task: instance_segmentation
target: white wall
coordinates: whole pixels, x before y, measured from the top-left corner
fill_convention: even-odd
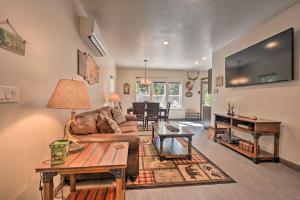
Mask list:
[[[178,81],[182,82],[182,90],[183,96],[182,105],[182,109],[178,110],[170,110],[170,118],[175,119],[182,119],[185,117],[185,113],[186,109],[191,109],[195,111],[200,111],[200,94],[197,93],[200,89],[200,81],[202,77],[207,77],[207,72],[201,72],[199,79],[195,83],[195,85],[192,91],[193,92],[193,96],[189,98],[184,95],[186,91],[185,84],[187,80],[186,71],[178,70],[167,70],[151,69],[147,69],[147,76],[154,77],[169,77],[167,78],[153,78],[149,80],[154,81]],[[117,91],[120,95],[121,100],[123,108],[126,109],[132,106],[132,102],[134,102],[136,98],[136,81],[141,80],[142,79],[136,79],[136,77],[144,77],[144,69],[128,68],[121,68],[117,67]],[[130,95],[123,94],[123,83],[129,83],[131,88]],[[189,74],[194,77],[196,75],[195,71]]]
[[[225,113],[226,107],[226,103],[229,99],[236,103],[238,113],[242,113],[250,115],[255,115],[261,118],[265,118],[269,119],[282,121],[280,145],[280,157],[300,165],[300,158],[299,154],[300,150],[300,108],[299,104],[300,96],[299,67],[299,61],[300,55],[299,50],[300,40],[300,20],[300,3],[299,3],[274,17],[263,24],[252,30],[239,39],[214,52],[213,55],[213,87],[215,84],[215,76],[224,75],[225,71],[225,57],[230,55],[291,27],[295,27],[295,71],[297,80],[289,82],[255,86],[232,88],[219,88],[219,94],[214,94],[212,113]],[[262,147],[271,152],[273,145],[273,141],[270,139],[262,139]]]
[[[12,0],[2,0],[0,4],[0,20],[8,18],[18,31],[28,42],[25,56],[20,56],[0,48],[0,85],[20,87],[21,95],[21,102],[16,104],[0,104],[0,175],[1,179],[0,188],[0,199],[39,199],[38,185],[39,175],[35,173],[35,168],[39,162],[49,158],[49,143],[54,140],[62,138],[64,125],[69,118],[70,112],[66,110],[55,110],[46,108],[47,102],[58,80],[62,78],[73,78],[83,80],[77,75],[77,49],[88,52],[89,50],[79,37],[76,28],[78,14],[85,14],[76,0],[28,0],[24,1]],[[116,77],[114,64],[110,56],[95,59],[100,67],[100,83],[96,85],[88,85],[88,90],[93,107],[98,107],[107,102],[109,77],[110,73]]]

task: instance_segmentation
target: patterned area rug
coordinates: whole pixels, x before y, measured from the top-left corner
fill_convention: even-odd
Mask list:
[[[140,170],[139,175],[135,182],[127,181],[126,185],[126,189],[145,188],[161,187],[165,187],[184,186],[189,185],[212,184],[229,183],[236,182],[214,164],[201,153],[193,147],[192,152],[192,160],[185,159],[183,158],[169,159],[162,161],[159,160],[158,154],[156,149],[151,140],[150,132],[141,132],[148,135],[140,135],[140,149],[139,153],[140,157]],[[187,142],[183,139],[176,139],[185,147],[187,147]]]

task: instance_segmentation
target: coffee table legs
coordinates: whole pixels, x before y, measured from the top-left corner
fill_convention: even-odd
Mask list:
[[[163,156],[163,145],[164,137],[160,137],[160,153],[159,151],[160,157],[160,161],[162,161],[166,158]]]
[[[163,144],[165,137],[160,137],[159,140],[160,140],[159,147],[160,145],[159,153],[160,161],[162,161],[166,159],[166,156],[164,156],[163,149]],[[186,156],[187,159],[192,160],[192,136],[186,138],[188,138],[188,154]],[[174,139],[173,137],[172,140]]]
[[[116,200],[124,200],[125,198],[125,169],[112,169],[111,168],[110,173],[114,175],[116,180]]]
[[[188,153],[187,157],[190,161],[192,158],[192,137],[190,137],[192,136],[188,137]]]

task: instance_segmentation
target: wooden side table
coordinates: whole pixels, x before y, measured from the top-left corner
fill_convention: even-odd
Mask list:
[[[113,174],[116,180],[116,200],[125,200],[125,171],[127,166],[128,148],[129,144],[127,142],[107,143],[83,143],[85,148],[82,152],[75,153],[68,156],[67,160],[64,164],[51,166],[50,164],[46,164],[42,163],[39,167],[35,168],[37,173],[42,173],[44,188],[44,200],[53,200],[53,177],[59,174],[70,175],[70,191],[72,196],[76,190],[76,174],[85,173],[98,173],[107,172]],[[123,145],[124,148],[118,149],[116,145]]]

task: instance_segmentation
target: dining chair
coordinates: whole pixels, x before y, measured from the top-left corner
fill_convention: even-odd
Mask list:
[[[143,123],[143,128],[145,128],[145,111],[146,103],[142,102],[134,102],[133,104],[132,102],[133,108],[133,114],[136,115],[137,121],[142,121]]]
[[[147,131],[148,129],[148,123],[149,121],[153,121],[158,122],[159,116],[159,103],[147,103],[147,112],[146,121]]]
[[[171,103],[172,102],[167,102],[166,109],[162,112],[158,113],[160,114],[159,117],[160,121],[162,119],[164,119],[165,122],[168,122],[169,120],[169,114]],[[162,114],[163,112],[163,116]]]

